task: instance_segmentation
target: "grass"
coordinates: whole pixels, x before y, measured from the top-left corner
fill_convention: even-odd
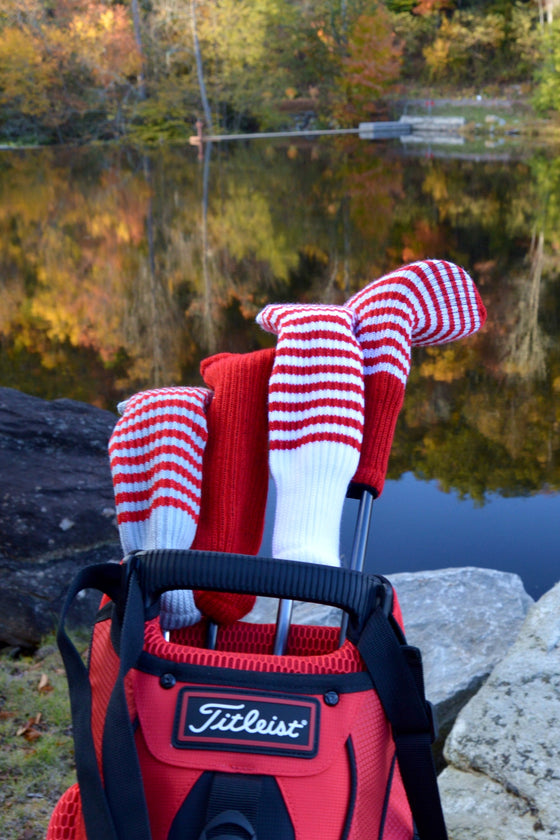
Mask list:
[[[32,656],[18,656],[8,649],[0,650],[0,801],[0,839],[5,840],[44,840],[51,813],[59,797],[75,781],[72,734],[66,676],[53,638],[46,640],[41,648]],[[77,639],[80,649],[87,649],[87,637],[84,631]]]

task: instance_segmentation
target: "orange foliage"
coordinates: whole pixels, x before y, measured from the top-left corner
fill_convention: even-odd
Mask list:
[[[422,16],[428,16],[444,9],[452,8],[454,4],[446,0],[419,0],[413,9],[413,13]]]
[[[370,116],[377,111],[377,101],[393,87],[399,76],[402,50],[391,27],[389,15],[385,7],[379,5],[375,14],[361,15],[352,26],[348,41],[348,54],[342,61],[343,74],[339,86],[338,100],[334,109],[336,115],[344,124],[350,124]]]

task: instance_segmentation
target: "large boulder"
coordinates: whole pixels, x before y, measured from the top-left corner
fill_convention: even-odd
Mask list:
[[[560,586],[559,583],[532,607],[516,640],[506,656],[495,668],[483,687],[461,712],[446,743],[445,755],[450,766],[440,775],[440,788],[451,840],[556,840],[560,835]]]
[[[0,643],[32,648],[55,625],[64,594],[72,577],[80,566],[92,561],[120,558],[113,491],[107,451],[108,440],[117,418],[111,413],[87,404],[66,399],[48,401],[6,388],[0,388],[0,473],[2,477],[2,490],[0,494]],[[82,600],[74,620],[80,621],[92,614],[88,606],[100,600],[98,594]]]
[[[421,648],[427,697],[435,706],[440,732],[435,747],[438,766],[442,766],[440,758],[445,740],[460,710],[480,688],[495,666],[505,655],[519,631],[533,600],[526,592],[518,575],[484,568],[464,567],[417,573],[397,574],[390,576],[401,604],[408,643]]]

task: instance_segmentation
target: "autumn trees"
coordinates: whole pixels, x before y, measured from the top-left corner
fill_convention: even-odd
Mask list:
[[[134,42],[129,11],[125,6],[96,0],[57,0],[53,3],[46,3],[41,0],[4,0],[0,14],[0,130],[4,136],[42,141],[88,134],[88,121],[96,124],[96,133],[111,132],[114,125],[118,124],[122,107],[135,88],[139,67],[139,56]]]
[[[196,119],[202,117],[218,131],[269,129],[294,125],[298,113],[310,114],[322,126],[351,125],[370,116],[402,86],[447,82],[479,84],[530,80],[539,67],[544,69],[542,102],[556,108],[554,93],[557,16],[554,0],[518,0],[514,3],[497,0],[275,0],[99,0],[4,0],[0,13],[0,135],[9,140],[51,142],[114,137],[124,133],[141,140],[185,138],[192,134]]]

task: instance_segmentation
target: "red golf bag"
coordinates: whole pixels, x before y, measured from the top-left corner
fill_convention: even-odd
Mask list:
[[[63,795],[53,813],[46,840],[413,840],[447,840],[430,746],[434,736],[431,708],[425,699],[419,650],[407,645],[393,614],[392,588],[386,579],[349,570],[294,562],[205,552],[163,550],[130,554],[125,563],[90,566],[78,574],[65,604],[58,639],[69,679],[78,783]],[[340,647],[337,627],[291,625],[285,656],[271,655],[275,625],[240,622],[219,631],[217,650],[204,649],[205,623],[163,636],[158,619],[158,602],[162,591],[187,588],[250,593],[337,606],[348,614],[347,638]],[[85,588],[97,588],[111,599],[100,611],[93,632],[87,667],[65,631],[65,617],[73,599]]]

